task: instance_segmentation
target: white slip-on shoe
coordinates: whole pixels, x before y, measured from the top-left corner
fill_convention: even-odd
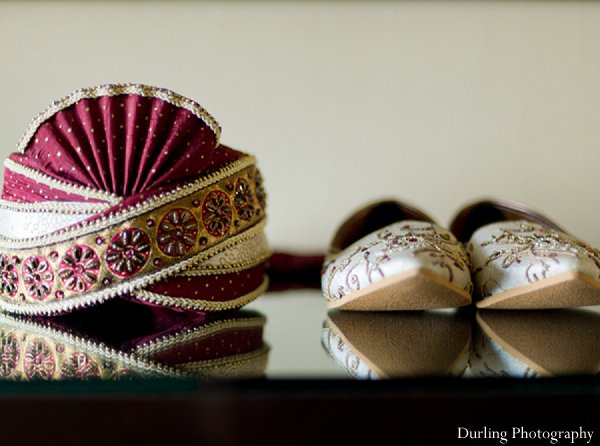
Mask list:
[[[451,222],[450,229],[462,243],[466,243],[466,250],[470,260],[478,308],[513,309],[535,309],[600,305],[600,251],[567,233],[551,220],[521,203],[505,200],[481,200],[464,207]]]
[[[471,303],[472,286],[467,257],[462,246],[451,232],[435,224],[431,218],[419,210],[397,201],[387,200],[365,206],[346,219],[335,233],[325,260],[322,273],[322,288],[328,307],[349,310],[377,311],[384,310],[417,310],[460,307]]]

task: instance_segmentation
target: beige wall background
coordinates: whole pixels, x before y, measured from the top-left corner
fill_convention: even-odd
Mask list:
[[[31,119],[52,101],[80,87],[111,82],[139,82],[169,88],[201,102],[223,126],[222,142],[255,154],[265,176],[270,203],[269,237],[277,248],[308,250],[323,248],[344,216],[369,200],[396,196],[422,208],[445,226],[461,205],[483,196],[505,196],[532,204],[581,237],[600,247],[599,171],[600,154],[600,3],[586,2],[188,2],[107,2],[0,2],[0,156],[11,153]]]

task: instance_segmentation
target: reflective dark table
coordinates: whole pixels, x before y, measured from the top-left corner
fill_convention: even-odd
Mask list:
[[[26,319],[0,315],[0,340],[2,344],[1,395],[2,444],[39,444],[77,438],[100,442],[128,441],[170,444],[180,441],[214,444],[355,444],[393,437],[398,443],[417,444],[434,440],[448,444],[470,442],[459,438],[459,427],[474,432],[499,432],[515,428],[564,430],[580,428],[597,431],[591,445],[600,439],[600,377],[600,307],[544,311],[478,311],[468,309],[419,312],[368,313],[328,311],[319,290],[298,286],[269,292],[241,310],[213,316],[158,310],[117,299],[94,309],[56,318]],[[480,439],[472,444],[499,444],[497,439]]]

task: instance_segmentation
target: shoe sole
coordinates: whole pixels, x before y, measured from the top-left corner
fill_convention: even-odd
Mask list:
[[[476,304],[477,308],[486,309],[551,309],[575,307],[600,305],[600,281],[578,272],[569,272],[548,278],[532,284],[520,287],[492,296],[483,299]]]
[[[436,309],[461,307],[471,304],[471,295],[430,271],[422,269],[418,269],[386,278],[361,290],[352,293],[340,299],[327,303],[328,307],[342,310],[363,311],[387,311]]]

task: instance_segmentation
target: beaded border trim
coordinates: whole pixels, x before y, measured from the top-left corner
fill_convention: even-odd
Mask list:
[[[241,262],[231,264],[209,265],[203,265],[185,270],[178,274],[178,276],[189,277],[196,277],[212,275],[228,274],[241,272],[259,265],[269,259],[272,255],[274,251],[270,250],[252,259]]]
[[[76,215],[83,214],[92,214],[104,212],[113,206],[109,203],[79,202],[62,202],[56,201],[29,203],[22,203],[9,201],[0,199],[0,209],[5,209],[11,211],[16,211],[26,213],[55,213]]]

